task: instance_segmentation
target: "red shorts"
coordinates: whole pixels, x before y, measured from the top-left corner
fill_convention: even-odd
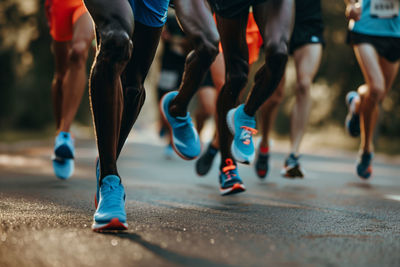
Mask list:
[[[71,41],[73,34],[73,26],[80,17],[87,12],[87,10],[83,3],[83,0],[46,0],[45,4],[46,14],[50,28],[50,33],[55,41]]]

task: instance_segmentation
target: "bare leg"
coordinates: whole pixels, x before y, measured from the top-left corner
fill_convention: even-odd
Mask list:
[[[63,93],[63,84],[64,80],[68,67],[68,60],[69,42],[62,42],[52,41],[52,50],[54,55],[55,65],[55,70],[54,77],[52,83],[52,99],[54,116],[56,121],[56,129],[58,132],[61,124],[62,105]]]
[[[285,82],[285,77],[283,77],[276,90],[271,96],[260,108],[258,112],[259,119],[261,132],[261,138],[260,147],[269,148],[269,134],[274,125],[277,113],[279,106],[283,99]]]
[[[88,13],[85,13],[78,19],[74,25],[73,32],[73,39],[72,39],[68,56],[67,70],[63,84],[63,93],[61,109],[61,119],[59,127],[59,131],[68,132],[79,107],[87,81],[86,66],[86,62],[89,48],[94,37],[94,31],[92,21]]]
[[[310,88],[320,64],[322,53],[322,44],[308,44],[294,51],[294,57],[297,75],[296,94],[296,101],[291,114],[291,136],[290,134],[291,145],[290,152],[296,155],[299,153],[299,149],[302,138],[303,138],[308,120],[311,107]]]
[[[206,72],[209,68],[218,53],[218,46],[219,36],[211,13],[204,1],[175,0],[176,14],[182,27],[184,32],[188,35],[189,40],[193,43],[194,49],[187,57],[185,65],[185,71],[183,75],[182,83],[179,90],[179,94],[171,102],[169,111],[172,116],[186,116],[188,104],[197,91],[200,84],[203,79]]]
[[[197,109],[195,113],[196,123],[196,127],[199,134],[200,134],[204,126],[205,121],[209,118],[215,114],[216,96],[216,90],[215,88],[210,86],[205,86],[207,87],[201,87],[197,93],[198,97],[198,101],[199,101]]]
[[[378,116],[378,106],[392,85],[394,79],[398,71],[399,63],[392,63],[380,57],[372,46],[368,44],[354,45],[354,50],[358,61],[363,73],[366,85],[359,87],[359,93],[361,98],[360,111],[361,121],[360,125],[361,131],[361,148],[363,152],[373,152],[373,136]]]
[[[111,2],[103,0],[85,0],[85,3],[91,15],[95,22],[98,45],[97,55],[92,70],[90,80],[90,97],[94,124],[96,133],[100,162],[100,177],[103,178],[108,175],[118,175],[116,162],[117,156],[117,150],[119,141],[123,108],[123,94],[120,77],[131,57],[132,51],[132,40],[134,25],[132,10],[130,4],[125,0],[115,0]]]
[[[277,87],[283,76],[288,58],[288,42],[292,31],[294,20],[294,0],[271,0],[261,4],[257,5],[253,7],[253,12],[255,20],[259,28],[264,41],[266,54],[265,64],[260,68],[255,77],[255,84],[245,104],[244,111],[248,116],[254,116],[259,107],[270,97]]]

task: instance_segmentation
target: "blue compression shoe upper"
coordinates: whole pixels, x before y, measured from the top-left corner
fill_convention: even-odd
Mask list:
[[[233,141],[231,146],[231,150],[232,154],[236,160],[240,162],[249,164],[253,160],[255,156],[255,151],[252,136],[258,132],[255,130],[256,124],[255,118],[246,114],[243,109],[245,105],[241,104],[236,108],[229,111],[227,115],[227,123],[229,128],[231,132],[234,136]]]
[[[229,158],[225,160],[225,165],[221,168],[219,176],[220,188],[220,193],[221,195],[225,195],[237,193],[245,191],[245,187],[239,175],[237,170],[237,166],[233,163],[232,159]]]
[[[354,101],[359,97],[358,93],[354,91],[350,91],[346,96],[346,102],[348,109],[348,115],[346,116],[345,125],[346,128],[348,133],[353,137],[358,137],[360,134],[360,118],[359,114],[355,113],[354,109]]]
[[[193,125],[189,112],[187,113],[185,117],[173,117],[169,112],[169,107],[170,103],[178,93],[177,91],[173,91],[164,95],[160,102],[160,110],[165,120],[169,127],[172,140],[172,145],[177,154],[184,159],[190,160],[196,158],[200,153],[201,149],[201,145],[199,136],[196,130]]]
[[[54,153],[58,158],[69,159],[73,159],[74,157],[74,141],[70,133],[66,132],[60,132],[58,136],[57,136],[55,140]]]
[[[92,228],[94,230],[117,229],[127,229],[125,206],[125,195],[124,188],[119,177],[114,175],[108,175],[102,179],[99,194],[99,200],[98,205],[96,211],[94,215],[94,222]]]
[[[53,168],[55,175],[59,178],[64,180],[69,178],[73,174],[74,170],[74,160],[72,159],[65,159],[54,157],[52,160]]]

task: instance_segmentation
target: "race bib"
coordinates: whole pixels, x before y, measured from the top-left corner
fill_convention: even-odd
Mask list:
[[[399,14],[399,0],[371,0],[370,13],[372,17],[385,18],[394,18],[398,16]]]

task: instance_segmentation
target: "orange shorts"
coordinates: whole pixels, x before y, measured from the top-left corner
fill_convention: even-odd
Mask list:
[[[80,17],[87,12],[87,10],[83,3],[83,0],[46,0],[45,4],[46,14],[50,28],[50,33],[55,41],[71,41],[73,34],[73,26]]]
[[[253,14],[252,12],[249,12],[247,27],[246,32],[246,41],[248,46],[249,60],[249,65],[250,65],[257,61],[259,56],[260,49],[263,43],[263,40],[259,32],[258,26],[257,25],[254,19]],[[219,46],[219,50],[222,51],[222,47],[220,42]]]

